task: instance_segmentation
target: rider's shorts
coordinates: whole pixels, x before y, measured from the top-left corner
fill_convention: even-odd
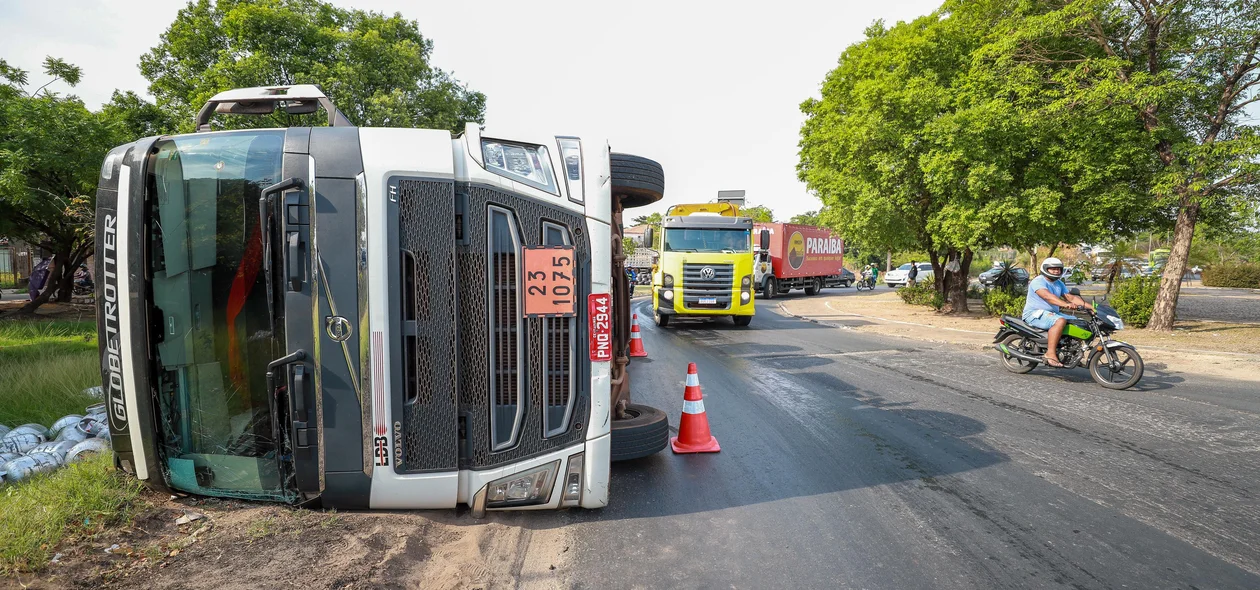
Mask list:
[[[1039,329],[1045,330],[1049,330],[1059,318],[1070,320],[1074,317],[1049,311],[1040,310],[1040,314],[1034,312],[1033,316],[1024,320],[1027,324]]]

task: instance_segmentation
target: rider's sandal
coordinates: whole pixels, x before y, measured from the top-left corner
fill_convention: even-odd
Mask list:
[[[1044,357],[1045,363],[1049,366],[1063,369],[1064,365],[1056,359],[1053,359],[1048,357]]]

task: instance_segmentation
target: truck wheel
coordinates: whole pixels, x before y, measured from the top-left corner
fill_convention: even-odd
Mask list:
[[[623,208],[641,207],[659,201],[663,196],[665,185],[662,165],[652,160],[628,154],[610,153],[611,188],[614,199],[620,197]]]
[[[778,293],[778,289],[777,280],[773,277],[766,277],[763,288],[764,292],[764,298],[768,300],[773,299]]]
[[[669,440],[669,433],[667,416],[663,411],[648,406],[632,404],[626,408],[626,419],[614,420],[611,425],[611,461],[623,461],[645,457],[656,453],[667,447]]]
[[[669,325],[670,316],[661,314],[658,310],[654,314],[654,319],[657,326],[663,328]]]
[[[746,326],[750,325],[753,316],[733,316],[733,321],[736,326]]]
[[[804,291],[807,296],[814,296],[820,291],[819,280],[815,278],[816,279],[811,279],[809,283],[805,286]]]

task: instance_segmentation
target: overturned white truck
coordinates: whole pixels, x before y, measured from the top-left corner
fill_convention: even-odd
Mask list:
[[[669,436],[663,412],[630,403],[626,350],[629,334],[629,300],[621,262],[621,210],[658,201],[664,189],[661,166],[641,157],[610,153],[607,142],[573,137],[492,134],[471,123],[463,131],[355,127],[315,86],[243,88],[216,95],[197,115],[197,133],[143,139],[111,150],[102,166],[96,214],[102,371],[114,447],[120,466],[158,489],[342,508],[449,508],[466,503],[473,511],[606,506],[611,461],[647,456],[664,448]],[[315,114],[326,111],[329,126],[214,131],[213,114]]]

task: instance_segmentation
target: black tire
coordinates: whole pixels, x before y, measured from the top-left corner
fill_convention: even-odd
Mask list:
[[[659,327],[663,328],[669,325],[670,316],[668,315],[662,314],[658,311],[654,311],[654,318],[655,324]]]
[[[661,200],[665,189],[663,167],[658,163],[649,159],[628,154],[610,153],[611,188],[614,199],[620,198],[623,208],[631,208],[645,206]]]
[[[774,277],[766,277],[763,281],[762,292],[763,290],[763,298],[767,300],[773,299],[775,295],[775,290]]]
[[[623,461],[645,457],[656,453],[667,447],[669,440],[669,433],[667,416],[663,411],[647,406],[631,404],[626,409],[627,418],[620,420],[613,420],[611,427],[611,461]]]
[[[815,278],[816,279],[811,279],[809,283],[805,286],[804,291],[807,296],[813,296],[818,294],[821,289],[819,280]]]
[[[1003,354],[1002,356],[1003,362],[1007,370],[1013,373],[1020,374],[1028,373],[1037,367],[1039,363],[1032,363],[1013,357],[1009,357]],[[1019,334],[1011,334],[1002,340],[1002,344],[1009,348],[1025,352],[1023,348],[1024,337]]]
[[[735,325],[743,327],[750,325],[750,324],[754,316],[732,316]]]
[[[1091,376],[1099,385],[1109,389],[1122,390],[1131,387],[1139,382],[1144,372],[1144,363],[1140,356],[1135,349],[1128,347],[1118,347],[1114,349],[1118,357],[1122,355],[1128,358],[1122,365],[1131,367],[1131,373],[1126,374],[1123,368],[1118,372],[1111,372],[1109,364],[1109,358],[1106,352],[1094,353],[1088,361],[1088,368]],[[1125,376],[1120,381],[1115,380],[1116,375]]]

